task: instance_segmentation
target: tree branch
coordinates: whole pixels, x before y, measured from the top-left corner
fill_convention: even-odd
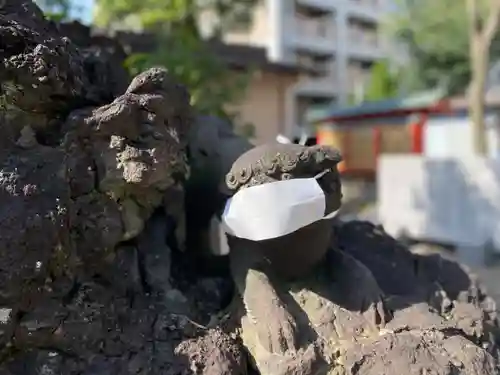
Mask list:
[[[479,16],[477,6],[477,0],[466,0],[466,6],[468,22],[469,37],[471,38],[481,31],[480,29],[479,22]],[[498,1],[496,0],[491,0],[494,1]]]
[[[494,37],[499,25],[500,21],[500,0],[490,0],[490,12],[485,26],[482,32],[482,38],[485,43],[489,45]]]

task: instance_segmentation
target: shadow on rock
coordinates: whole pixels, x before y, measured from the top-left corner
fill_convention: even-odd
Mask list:
[[[104,57],[121,55],[118,47],[92,49],[92,37],[45,21],[40,10],[30,1],[2,0],[0,12],[0,375],[71,375],[128,374],[133,375],[246,374],[256,367],[261,375],[383,374],[490,375],[498,373],[498,327],[494,303],[467,269],[437,256],[415,256],[379,228],[367,223],[336,223],[326,220],[290,238],[286,244],[269,241],[268,253],[242,240],[231,247],[231,272],[241,298],[229,307],[234,284],[227,274],[203,275],[208,226],[213,215],[221,212],[225,199],[239,189],[274,181],[314,176],[328,170],[318,181],[326,196],[327,214],[340,206],[340,180],[335,166],[341,159],[338,151],[318,146],[309,148],[294,145],[257,148],[240,159],[240,155],[252,147],[221,124],[200,128],[214,120],[193,115],[188,92],[162,68],[151,68],[130,81]]]
[[[44,20],[41,11],[30,1],[1,1],[0,16],[0,106],[1,110],[0,193],[0,375],[55,374],[65,375],[128,374],[183,374],[198,373],[184,341],[199,340],[199,352],[207,356],[204,373],[219,373],[245,367],[245,355],[229,336],[201,325],[196,320],[206,313],[195,310],[205,298],[213,303],[213,295],[196,291],[193,285],[188,293],[177,289],[179,283],[170,275],[171,257],[172,220],[182,223],[183,210],[175,206],[189,172],[187,161],[187,135],[193,122],[188,92],[173,80],[163,68],[153,68],[128,81],[113,85],[116,77],[107,75],[114,68],[99,55],[85,56],[55,26]]]
[[[430,373],[459,374],[494,373],[498,372],[499,351],[498,344],[500,340],[495,302],[491,299],[477,279],[466,267],[437,255],[426,256],[413,254],[405,247],[384,232],[382,228],[367,222],[349,222],[336,225],[334,238],[337,246],[369,269],[384,295],[384,302],[392,316],[384,328],[385,336],[374,343],[350,352],[349,356],[354,373],[373,374],[381,373],[396,374],[394,363],[400,363],[402,358],[414,357],[414,363],[407,373],[414,373],[421,364],[435,362],[424,369]],[[406,352],[401,352],[395,345],[403,340],[408,342]],[[439,364],[443,359],[443,349],[452,360],[446,359],[446,366]],[[419,349],[425,341],[429,346],[423,351]]]

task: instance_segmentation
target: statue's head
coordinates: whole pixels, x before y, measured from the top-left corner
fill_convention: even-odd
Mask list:
[[[242,155],[236,160],[226,177],[226,188],[231,196],[241,190],[278,181],[297,179],[317,178],[317,182],[324,194],[325,200],[325,216],[340,209],[342,195],[340,179],[337,166],[342,159],[338,150],[325,146],[304,146],[293,144],[268,144],[253,148]],[[258,241],[254,241],[230,236],[230,246],[243,245],[251,251],[261,251],[264,257],[269,260],[275,270],[285,277],[298,276],[306,272],[323,257],[329,247],[332,230],[331,220],[319,220],[288,234],[275,238]],[[257,208],[260,202],[255,202]]]

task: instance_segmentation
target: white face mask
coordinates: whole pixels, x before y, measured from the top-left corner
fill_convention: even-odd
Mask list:
[[[236,237],[257,241],[281,237],[320,220],[329,219],[335,216],[337,211],[324,215],[326,207],[326,196],[316,180],[328,172],[328,170],[312,178],[284,180],[246,188],[237,192],[234,196],[227,201],[222,218],[223,227],[227,233]]]

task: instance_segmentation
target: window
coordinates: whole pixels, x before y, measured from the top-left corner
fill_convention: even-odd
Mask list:
[[[331,26],[331,21],[330,17],[323,17],[325,16],[318,18],[317,23],[317,35],[321,37],[326,38],[330,36]]]
[[[354,43],[358,43],[363,44],[369,46],[378,46],[378,31],[377,24],[372,22],[356,18],[350,18],[348,22],[348,39]]]
[[[334,59],[330,56],[319,56],[311,55],[304,53],[298,53],[297,56],[297,61],[296,59],[298,65],[307,69],[314,70],[317,75],[326,76],[330,76],[334,67]]]

